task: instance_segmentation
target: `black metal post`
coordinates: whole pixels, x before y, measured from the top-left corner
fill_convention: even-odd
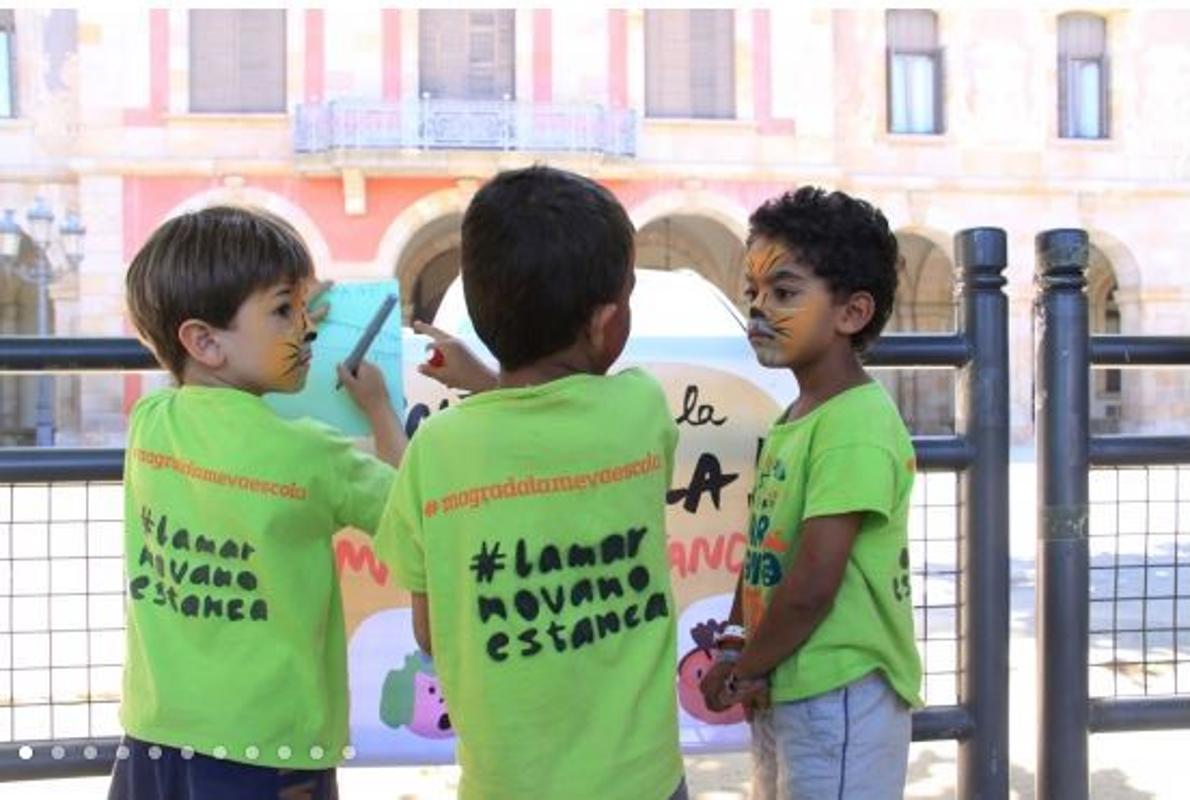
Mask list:
[[[960,327],[969,342],[972,358],[959,372],[956,428],[976,457],[961,475],[960,560],[963,575],[960,626],[960,703],[968,709],[973,720],[973,731],[959,743],[958,795],[966,800],[1006,800],[1009,795],[1008,709],[1010,608],[1009,499],[1009,438],[1008,305],[1004,291],[1007,248],[1005,231],[993,227],[962,230],[955,237],[956,257],[964,285]]]
[[[1038,667],[1037,800],[1087,800],[1089,788],[1088,759],[1088,642],[1089,638],[1088,573],[1089,366],[1090,344],[1085,274],[1088,262],[1088,237],[1085,231],[1070,229],[1044,231],[1036,238],[1038,295],[1035,316],[1037,349],[1036,420],[1039,513],[1037,564]]]

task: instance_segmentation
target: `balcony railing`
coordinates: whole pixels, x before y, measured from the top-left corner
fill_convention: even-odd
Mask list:
[[[394,103],[337,100],[324,103],[298,105],[294,121],[294,147],[297,154],[317,154],[340,150],[432,149],[493,150],[586,153],[625,157],[635,157],[637,120],[635,111],[606,109],[598,106],[551,105],[510,101],[479,101],[428,99]]]

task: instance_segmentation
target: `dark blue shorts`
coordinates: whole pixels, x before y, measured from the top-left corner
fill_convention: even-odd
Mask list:
[[[116,759],[108,800],[338,800],[338,795],[335,769],[315,770],[291,770],[245,764],[187,752],[185,757],[180,749],[144,742],[125,735],[123,742],[128,757]]]

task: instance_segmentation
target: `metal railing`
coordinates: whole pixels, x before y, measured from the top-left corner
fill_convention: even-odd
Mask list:
[[[1037,608],[1040,658],[1037,795],[1040,800],[1085,800],[1089,793],[1088,733],[1190,727],[1190,675],[1178,675],[1183,665],[1190,667],[1190,609],[1180,605],[1190,597],[1190,551],[1182,558],[1183,498],[1190,500],[1190,473],[1174,465],[1190,463],[1190,436],[1091,436],[1089,398],[1091,366],[1190,366],[1190,337],[1090,336],[1085,288],[1090,241],[1085,230],[1065,229],[1042,232],[1037,238],[1037,447],[1039,487]],[[1119,672],[1138,671],[1139,697],[1120,697]],[[1114,677],[1100,697],[1093,697],[1090,674],[1107,670]],[[1152,669],[1161,675],[1173,667],[1172,681],[1150,680]],[[1099,659],[1092,659],[1092,631]],[[1089,496],[1093,479],[1097,498]]]
[[[540,104],[511,101],[426,99],[392,103],[346,100],[298,105],[294,118],[293,129],[294,150],[300,154],[316,154],[334,151],[372,151],[402,149],[456,149],[588,153],[631,158],[636,155],[637,119],[635,111],[594,106]]]
[[[883,338],[868,356],[870,367],[949,367],[959,370],[956,436],[914,437],[921,477],[913,511],[922,524],[909,536],[914,554],[915,606],[928,697],[943,699],[913,715],[914,740],[958,740],[959,795],[966,798],[1008,798],[1008,648],[1009,624],[1008,471],[1008,313],[1005,293],[1006,239],[1003,230],[984,228],[961,231],[955,238],[956,258],[963,288],[958,334],[894,335]],[[131,339],[0,339],[0,371],[68,370],[73,371],[143,370],[156,366],[150,353]],[[0,781],[106,774],[117,754],[118,739],[113,736],[60,737],[51,724],[51,737],[0,743]],[[33,484],[62,481],[118,481],[122,478],[123,450],[0,448],[0,484]],[[87,695],[88,702],[111,700]],[[43,600],[53,602],[52,590]]]

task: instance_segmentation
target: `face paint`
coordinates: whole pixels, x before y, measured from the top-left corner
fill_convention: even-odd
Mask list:
[[[277,345],[274,349],[275,363],[279,363],[278,377],[283,381],[301,380],[302,384],[312,356],[309,344],[316,338],[316,334],[311,328],[307,307],[306,286],[296,286],[291,295],[290,324],[289,329],[282,331]]]
[[[749,310],[749,340],[761,364],[772,367],[790,367],[804,361],[807,342],[815,337],[827,319],[822,315],[829,307],[829,295],[816,277],[804,267],[784,247],[761,240],[749,251],[745,264],[748,282]]]
[[[306,309],[306,290],[302,285],[280,285],[255,293],[241,306],[231,327],[222,334],[226,341],[229,364],[229,381],[243,389],[257,393],[298,391],[304,386],[311,358],[310,342],[315,338]]]

